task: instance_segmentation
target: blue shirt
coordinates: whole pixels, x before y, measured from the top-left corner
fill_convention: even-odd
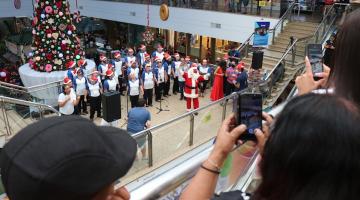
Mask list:
[[[150,112],[146,109],[142,107],[135,107],[130,110],[128,114],[128,120],[127,131],[130,133],[134,134],[144,130],[147,121],[151,120]]]
[[[243,71],[244,72],[241,72],[237,78],[236,82],[238,83],[236,84],[240,84],[240,88],[237,90],[240,91],[248,87],[248,83],[247,81],[248,77],[247,72]]]

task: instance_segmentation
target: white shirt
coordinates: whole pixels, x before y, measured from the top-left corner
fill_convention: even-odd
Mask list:
[[[140,94],[139,87],[139,81],[138,79],[134,81],[129,81],[130,92],[130,96],[135,96]]]
[[[116,91],[116,87],[117,83],[115,78],[111,78],[113,79],[108,79],[106,80],[109,86],[108,91]]]
[[[181,82],[185,82],[185,80],[183,76],[183,75],[187,70],[188,69],[187,65],[183,66],[180,66],[179,71],[179,75],[178,80]]]
[[[144,52],[140,52],[140,56],[141,62],[139,63],[143,64],[145,61],[145,52],[143,53]]]
[[[100,84],[101,83],[97,82],[94,84],[88,83],[89,92],[90,94],[88,95],[92,97],[96,97],[100,96]]]
[[[158,81],[157,79],[158,83],[163,83],[165,80],[165,73],[163,72],[165,72],[163,67],[159,68],[158,69]]]
[[[157,50],[155,54],[156,54],[156,58],[157,57],[161,60],[163,60],[164,56],[164,52],[159,53]]]
[[[105,65],[101,64],[100,65],[102,73],[101,72],[102,77],[101,75],[101,80],[104,80],[106,75],[106,71],[108,70],[108,64]]]
[[[127,62],[126,64],[130,67],[132,65],[130,64],[136,62],[136,57],[134,56],[129,56],[126,58]]]
[[[115,77],[119,77],[117,76],[122,75],[122,66],[123,62],[121,61],[114,61],[115,67]]]
[[[209,71],[209,67],[207,66],[205,66],[205,67],[201,65],[199,68],[200,73],[206,76],[203,77],[205,78],[203,79],[208,80],[209,73],[208,69]]]
[[[138,79],[139,73],[139,68],[138,67],[136,68],[130,68],[130,71],[129,76],[133,74],[134,74],[136,79]]]
[[[82,79],[76,78],[75,82],[76,80],[76,94],[80,96],[83,95],[85,95],[86,86],[85,84],[86,80],[85,77],[80,78]]]
[[[70,98],[71,99],[67,101],[63,107],[59,107],[59,112],[64,115],[70,115],[74,113],[74,108],[73,101],[76,100],[76,95],[75,95],[71,93],[68,95],[63,94],[65,93],[61,93],[58,98],[58,102],[61,103],[65,101],[69,96]]]
[[[145,72],[144,83],[144,89],[152,89],[154,86],[153,73],[150,71],[149,73]]]
[[[174,61],[175,66],[175,70],[174,71],[175,77],[178,77],[180,74],[180,70],[179,72],[181,61]]]
[[[108,64],[103,65],[105,64],[100,64],[102,72],[102,76],[103,74],[105,77],[106,74],[107,69],[108,71]]]

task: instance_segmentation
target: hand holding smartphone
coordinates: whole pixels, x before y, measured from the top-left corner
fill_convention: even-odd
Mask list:
[[[262,94],[258,93],[244,93],[239,96],[238,101],[234,101],[234,108],[236,115],[237,126],[238,125],[243,124],[247,126],[247,128],[246,132],[239,137],[239,140],[251,140],[256,141],[255,130],[256,129],[262,129]]]
[[[324,71],[323,66],[323,62],[322,45],[320,44],[308,44],[307,47],[307,55],[310,62],[313,74],[314,80],[318,81],[317,80],[321,79],[321,77],[317,77],[316,75],[317,73],[321,73]]]

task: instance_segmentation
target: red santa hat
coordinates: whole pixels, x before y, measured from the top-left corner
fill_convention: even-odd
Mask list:
[[[107,66],[109,70],[110,69],[114,68],[114,65],[113,65],[109,63]]]
[[[72,83],[72,80],[70,78],[66,77],[65,77],[63,81],[63,83],[67,85],[68,84]]]
[[[164,56],[165,59],[168,60],[172,57],[167,53],[165,53]]]
[[[98,81],[98,78],[96,74],[94,74],[89,78],[93,81]]]
[[[66,68],[69,69],[75,67],[76,63],[73,61],[68,61],[66,64]]]
[[[78,66],[82,66],[86,64],[86,60],[85,59],[82,59],[78,60],[77,64]]]
[[[186,61],[190,61],[190,59],[191,61],[190,56],[186,56],[185,59]]]
[[[113,71],[110,69],[109,68],[106,72],[106,76],[110,77],[111,76],[113,75]]]
[[[100,61],[106,61],[107,58],[105,57],[107,56],[101,55],[100,56]]]
[[[160,57],[156,56],[155,55],[154,59],[156,62],[161,61]]]
[[[120,52],[115,52],[114,54],[114,58],[118,58],[122,56],[121,55]]]
[[[240,62],[237,66],[237,69],[241,70],[239,69],[244,69],[245,67],[245,63],[244,62]]]
[[[150,58],[150,55],[147,53],[145,53],[144,57],[145,55],[145,58]]]

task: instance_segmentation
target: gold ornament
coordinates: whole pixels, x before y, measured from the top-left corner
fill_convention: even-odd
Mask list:
[[[169,16],[169,9],[167,5],[166,4],[162,4],[160,7],[160,16],[161,20],[165,21],[168,20]]]

